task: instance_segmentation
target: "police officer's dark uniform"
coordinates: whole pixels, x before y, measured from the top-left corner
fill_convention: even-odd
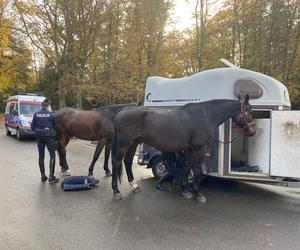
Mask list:
[[[37,140],[38,149],[39,155],[39,166],[41,174],[41,181],[44,182],[48,179],[45,173],[44,161],[45,155],[45,147],[46,145],[50,156],[50,166],[49,183],[55,183],[60,180],[54,176],[55,166],[55,154],[56,146],[54,124],[55,119],[53,113],[48,110],[49,102],[46,98],[42,103],[42,109],[34,114],[31,126],[31,128],[35,133]]]
[[[166,191],[167,190],[162,184],[167,181],[169,180],[178,179],[178,182],[182,181],[182,179],[184,176],[184,171],[185,159],[184,152],[179,151],[177,152],[166,152],[162,151],[162,157],[165,162],[165,164],[167,169],[166,173],[163,174],[157,182],[155,186],[158,189],[162,191]]]

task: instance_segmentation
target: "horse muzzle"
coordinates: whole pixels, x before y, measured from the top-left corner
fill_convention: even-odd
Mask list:
[[[247,124],[247,126],[245,130],[245,134],[247,137],[251,137],[255,135],[256,131],[256,126],[254,122],[250,124]]]

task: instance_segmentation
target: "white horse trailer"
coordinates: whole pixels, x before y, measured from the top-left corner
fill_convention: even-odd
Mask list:
[[[144,106],[166,108],[178,107],[193,102],[201,102],[216,99],[235,99],[248,93],[249,94],[256,126],[256,134],[252,137],[246,137],[242,134],[236,135],[233,128],[231,119],[222,124],[216,131],[216,137],[219,141],[232,143],[215,143],[212,148],[211,156],[205,160],[204,168],[207,175],[223,178],[276,184],[286,186],[299,186],[300,170],[300,111],[290,111],[291,107],[288,90],[282,83],[273,78],[263,74],[240,68],[223,59],[221,60],[230,68],[217,68],[201,72],[186,78],[168,79],[156,76],[148,78],[146,84]],[[143,144],[140,148],[138,163],[146,166],[151,167],[156,164],[160,152]],[[164,165],[160,162],[158,169]]]

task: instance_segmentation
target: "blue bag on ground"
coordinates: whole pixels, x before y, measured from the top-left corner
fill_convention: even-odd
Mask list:
[[[92,189],[95,185],[99,183],[99,180],[96,179],[88,176],[71,176],[64,178],[64,180],[61,185],[61,187],[65,190],[63,191],[82,190]]]

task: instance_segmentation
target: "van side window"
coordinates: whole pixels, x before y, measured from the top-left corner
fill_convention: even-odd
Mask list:
[[[5,114],[9,114],[10,110],[10,102],[8,102],[6,106],[5,113]]]
[[[244,79],[240,79],[235,82],[234,87],[234,95],[237,97],[241,97],[241,98],[246,96],[246,94],[249,94],[249,97],[252,99],[256,99],[262,96],[263,94],[263,90],[261,87],[255,80],[251,79],[246,79],[246,78]]]
[[[9,114],[13,114],[13,110],[14,110],[15,103],[10,103],[9,112]]]

